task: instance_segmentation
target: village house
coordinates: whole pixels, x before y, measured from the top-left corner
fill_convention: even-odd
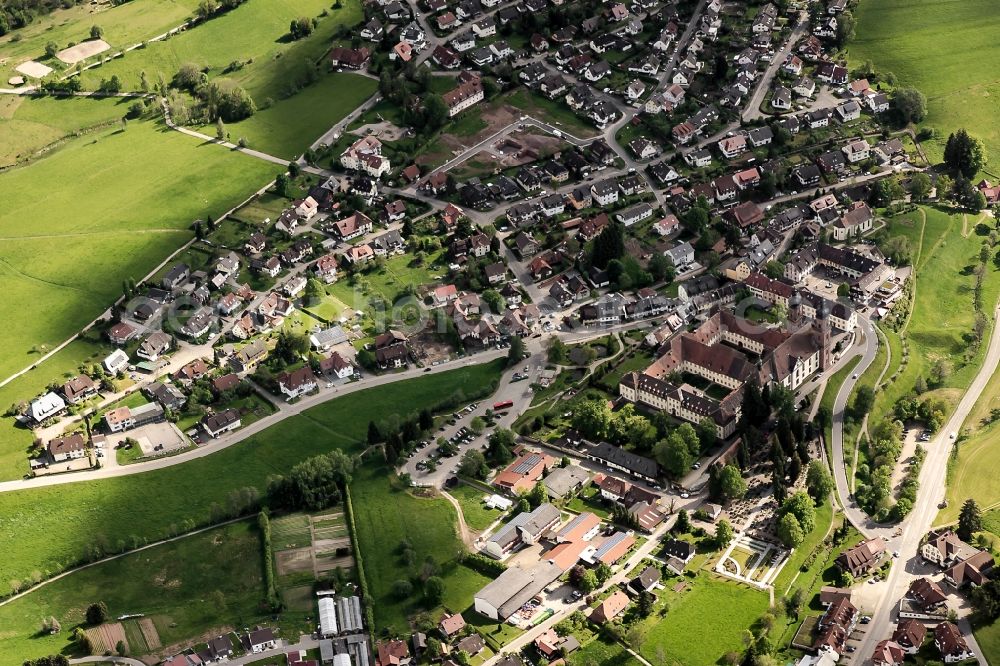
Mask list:
[[[46,447],[47,452],[52,462],[58,463],[81,458],[85,456],[87,443],[82,432],[75,432],[75,433],[55,438],[49,441]]]
[[[66,401],[70,404],[77,404],[84,401],[97,394],[100,386],[87,375],[79,375],[64,383],[62,389],[62,393]]]
[[[238,429],[241,425],[241,421],[239,411],[230,408],[217,413],[205,415],[200,422],[201,427],[208,436],[212,438],[216,438],[228,432]]]
[[[317,389],[317,384],[316,379],[310,366],[307,365],[290,372],[284,372],[277,376],[278,389],[290,400],[296,398],[311,392]]]

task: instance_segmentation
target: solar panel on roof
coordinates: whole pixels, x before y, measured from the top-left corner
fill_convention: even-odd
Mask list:
[[[512,471],[516,474],[526,474],[538,464],[540,457],[536,454],[527,457],[517,464]]]

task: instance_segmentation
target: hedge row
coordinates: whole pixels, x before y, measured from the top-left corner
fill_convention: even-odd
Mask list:
[[[370,639],[374,646],[374,639],[373,634],[375,626],[372,604],[373,602],[365,572],[362,549],[360,547],[357,534],[352,499],[348,485],[344,492],[347,521],[353,547],[355,565],[362,593],[362,604],[364,609],[365,619]]]
[[[258,525],[261,533],[263,553],[263,562],[265,578],[265,587],[267,591],[267,601],[270,607],[275,610],[279,609],[281,605],[280,597],[274,572],[274,566],[271,536],[271,527],[268,514],[265,509],[258,513]]]

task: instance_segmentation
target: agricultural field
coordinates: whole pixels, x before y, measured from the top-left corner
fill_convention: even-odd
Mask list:
[[[134,100],[109,98],[64,98],[0,95],[0,168],[8,167],[27,159],[60,140],[84,131],[120,121]]]
[[[150,82],[157,82],[161,76],[168,82],[183,64],[191,62],[206,70],[209,77],[230,79],[246,89],[262,109],[269,98],[273,103],[288,95],[292,82],[301,79],[306,68],[311,68],[323,57],[340,26],[352,26],[362,19],[359,0],[346,0],[340,9],[333,9],[329,0],[249,0],[243,4],[168,39],[152,43],[82,74],[83,89],[96,89],[102,80],[117,74],[126,90],[138,90],[141,72],[145,71]],[[309,38],[293,41],[288,36],[289,22],[301,16],[320,19],[317,27]]]
[[[0,564],[0,579],[9,585],[31,579],[36,571],[41,578],[65,569],[86,556],[99,543],[105,552],[114,552],[135,541],[154,540],[183,530],[186,525],[207,523],[234,491],[251,486],[263,493],[268,476],[286,470],[301,460],[337,448],[357,454],[366,435],[368,420],[382,420],[394,413],[407,414],[433,405],[466,386],[480,387],[496,380],[504,364],[499,360],[359,391],[317,406],[212,455],[169,468],[136,475],[0,494],[0,539],[8,548],[8,555]],[[441,499],[444,509],[451,508]]]
[[[144,550],[73,573],[0,607],[0,664],[20,664],[26,658],[62,652],[77,656],[69,637],[74,627],[82,623],[86,605],[104,600],[112,617],[140,612],[152,621],[153,632],[136,619],[104,626],[121,626],[133,656],[145,655],[144,644],[155,650],[156,641],[165,646],[198,636],[212,629],[223,631],[226,625],[240,627],[266,618],[255,613],[263,594],[260,537],[252,518]],[[61,624],[62,632],[53,636],[39,633],[40,619],[54,615]]]
[[[948,133],[963,126],[984,140],[994,161],[1000,153],[1000,107],[996,102],[1000,87],[996,74],[996,65],[1000,52],[1000,45],[995,38],[1000,32],[1000,21],[994,0],[968,0],[964,2],[945,0],[863,0],[854,12],[857,21],[856,38],[849,46],[849,57],[852,68],[870,59],[883,72],[894,72],[901,85],[918,87],[928,98],[928,115],[923,125],[937,130],[937,139],[923,144],[933,160],[940,160]]]
[[[249,118],[226,126],[232,140],[246,139],[249,147],[273,155],[291,160],[298,157],[328,130],[362,103],[375,92],[378,83],[374,79],[350,73],[333,73],[324,76],[317,82],[305,88],[293,96],[276,102],[273,106],[259,111]],[[214,135],[214,127],[202,128],[203,132]]]
[[[0,211],[0,292],[0,310],[27,315],[9,318],[0,335],[0,346],[7,352],[0,361],[0,377],[30,365],[37,352],[64,340],[104,310],[120,295],[123,278],[140,278],[191,237],[191,222],[208,214],[217,216],[241,201],[273,176],[273,165],[197,142],[150,122],[134,122],[125,129],[107,129],[67,142],[62,149],[25,167],[1,174],[0,187],[4,192],[4,205]],[[59,318],[31,314],[59,311]]]
[[[666,598],[669,605],[668,621],[662,621],[655,615],[642,626],[646,629],[640,650],[641,654],[654,663],[664,663],[670,665],[698,666],[715,663],[729,651],[738,651],[743,648],[742,635],[768,609],[768,596],[763,592],[706,574],[700,574],[695,579],[668,580],[668,588],[676,582],[684,581],[685,589],[677,594],[671,589],[661,594],[661,599]],[[691,636],[703,636],[706,640],[692,641]],[[702,628],[711,626],[713,630],[707,635]],[[726,612],[720,615],[719,608],[725,608]]]
[[[0,37],[0,79],[5,83],[20,63],[33,59],[54,68],[65,67],[57,59],[44,57],[46,44],[53,41],[60,48],[89,39],[91,26],[98,25],[103,29],[103,39],[115,50],[133,45],[169,31],[193,17],[199,0],[133,0],[112,8],[111,3],[84,3],[40,17],[24,28]]]

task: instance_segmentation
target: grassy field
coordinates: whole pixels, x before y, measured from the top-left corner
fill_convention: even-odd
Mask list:
[[[192,62],[205,69],[211,78],[222,77],[233,80],[246,89],[261,107],[267,97],[275,101],[287,95],[291,82],[301,78],[305,68],[313,66],[328,49],[334,33],[340,25],[352,26],[362,19],[359,0],[346,0],[340,9],[333,9],[329,0],[250,0],[238,7],[166,40],[152,43],[125,56],[83,73],[82,80],[85,89],[95,89],[103,79],[118,74],[126,89],[138,89],[141,71],[145,71],[150,82],[156,82],[161,74],[168,82],[183,64]],[[319,19],[319,23],[311,37],[292,42],[287,36],[290,21],[301,16]],[[229,69],[232,63],[243,63],[240,67]]]
[[[82,558],[95,543],[106,543],[110,551],[136,540],[154,540],[182,529],[187,519],[201,525],[209,520],[213,503],[225,506],[230,491],[253,485],[263,493],[268,476],[285,471],[299,461],[336,447],[349,452],[359,452],[369,420],[386,418],[393,413],[406,414],[434,404],[463,387],[479,387],[496,379],[503,363],[494,362],[371,388],[319,405],[215,454],[166,469],[129,476],[0,494],[0,540],[10,549],[0,566],[0,581],[4,581],[4,592],[11,581],[25,581],[36,571],[42,577],[61,570]]]
[[[647,629],[639,652],[649,661],[668,665],[700,666],[716,663],[726,652],[743,649],[742,635],[768,609],[768,596],[760,591],[706,574],[701,574],[693,579],[685,579],[687,586],[684,591],[675,594],[670,588],[675,581],[668,581],[668,591],[661,593],[660,598],[669,604],[668,618],[664,622],[655,614],[643,624]],[[705,633],[703,627],[711,627],[713,631]],[[701,636],[702,640],[693,641],[692,636]]]
[[[253,622],[266,620],[266,614],[256,614],[263,594],[260,541],[255,522],[251,519],[164,544],[80,571],[54,582],[0,608],[0,664],[20,664],[25,659],[58,652],[75,653],[69,638],[72,628],[82,622],[86,606],[96,601],[105,601],[113,618],[125,614],[142,613],[152,618],[163,645],[194,637],[212,628],[222,631],[225,625],[240,627]],[[55,616],[63,627],[61,633],[55,636],[39,633],[41,617]]]
[[[41,150],[66,137],[93,127],[115,122],[125,115],[132,100],[108,98],[74,98],[30,97],[6,95],[0,98],[0,168],[12,166],[31,157]]]
[[[581,637],[582,647],[571,655],[569,663],[574,665],[585,666],[640,666],[641,662],[626,651],[621,645],[609,641],[598,635],[591,635],[589,641]]]
[[[938,140],[924,143],[932,159],[940,159],[948,132],[964,126],[973,134],[984,139],[992,156],[1000,155],[1000,108],[995,101],[1000,93],[1000,81],[996,76],[1000,45],[995,38],[1000,32],[1000,15],[996,14],[994,0],[969,0],[962,2],[947,0],[863,0],[854,13],[857,20],[856,38],[849,46],[850,63],[854,67],[867,60],[873,61],[882,72],[894,72],[902,85],[911,85],[921,90],[928,98],[928,116],[924,124],[938,130]],[[995,165],[989,170],[998,172]]]
[[[104,31],[103,39],[114,48],[130,46],[168,31],[192,17],[199,0],[133,0],[113,8],[110,3],[85,3],[38,18],[25,28],[12,32],[0,38],[0,78],[4,82],[15,73],[14,68],[24,61],[35,59],[54,68],[64,67],[61,62],[45,57],[45,47],[48,42],[55,42],[61,49],[71,42],[78,43],[89,38],[91,25],[99,25]]]
[[[963,217],[925,206],[921,210],[927,216],[916,276],[916,296],[909,324],[905,332],[909,348],[908,361],[894,381],[888,382],[884,390],[877,394],[872,416],[873,421],[890,412],[898,399],[912,390],[918,376],[928,377],[935,360],[945,359],[953,366],[942,387],[931,393],[938,395],[953,407],[978,370],[986,346],[986,339],[976,354],[965,359],[969,344],[966,338],[971,332],[974,324],[973,292],[976,278],[971,269],[978,265],[978,255],[983,239],[975,234],[962,235]],[[1000,277],[993,262],[987,262],[982,299],[985,311],[990,312],[1000,293]]]
[[[997,664],[1000,657],[1000,621],[994,621],[992,624],[974,628],[974,635],[984,655],[986,655],[990,664]]]
[[[234,205],[273,176],[275,166],[193,140],[152,123],[131,123],[127,130],[104,130],[71,141],[45,159],[0,175],[4,204],[0,210],[0,292],[0,310],[23,315],[9,318],[0,335],[0,347],[6,351],[0,362],[0,377],[29,365],[40,348],[62,341],[106,308],[120,293],[124,277],[140,278],[192,235],[189,228],[193,220],[210,213],[216,216]]]
[[[349,73],[333,73],[327,75],[290,98],[279,101],[269,108],[259,111],[251,117],[240,122],[227,125],[227,129],[233,141],[246,137],[249,146],[266,153],[289,159],[297,158],[317,139],[374,93],[378,83],[373,79]],[[214,136],[214,127],[201,129],[206,133]]]
[[[499,510],[489,509],[484,505],[483,498],[489,494],[483,490],[466,485],[462,484],[448,491],[460,504],[466,523],[471,529],[483,530],[503,515]]]
[[[488,578],[454,562],[454,557],[465,548],[458,537],[454,508],[443,498],[417,498],[408,491],[392,486],[386,469],[367,467],[356,473],[351,488],[359,548],[363,555],[365,572],[374,602],[376,633],[386,628],[401,633],[408,629],[407,619],[419,611],[438,611],[424,603],[418,584],[411,596],[401,600],[391,593],[395,581],[416,579],[427,557],[433,558],[445,583],[445,595],[441,606],[455,612],[463,612],[471,606],[474,593],[488,582]],[[408,542],[415,555],[410,565],[402,557],[404,539]]]
[[[793,584],[802,582],[799,578],[808,574],[801,571],[801,567],[806,559],[824,540],[830,528],[833,517],[832,505],[827,501],[823,506],[817,508],[815,516],[815,527],[806,537],[803,543],[791,553],[788,560],[774,581],[774,587],[776,596],[786,595]]]
[[[972,496],[983,508],[1000,504],[1000,481],[994,473],[1000,463],[1000,429],[995,422],[989,423],[987,417],[991,409],[1000,408],[1000,372],[996,372],[987,385],[965,423],[965,427],[972,431],[971,437],[960,443],[957,457],[951,461],[948,474],[948,488],[946,497],[950,505],[938,513],[935,524],[946,524],[957,520],[963,502]]]

